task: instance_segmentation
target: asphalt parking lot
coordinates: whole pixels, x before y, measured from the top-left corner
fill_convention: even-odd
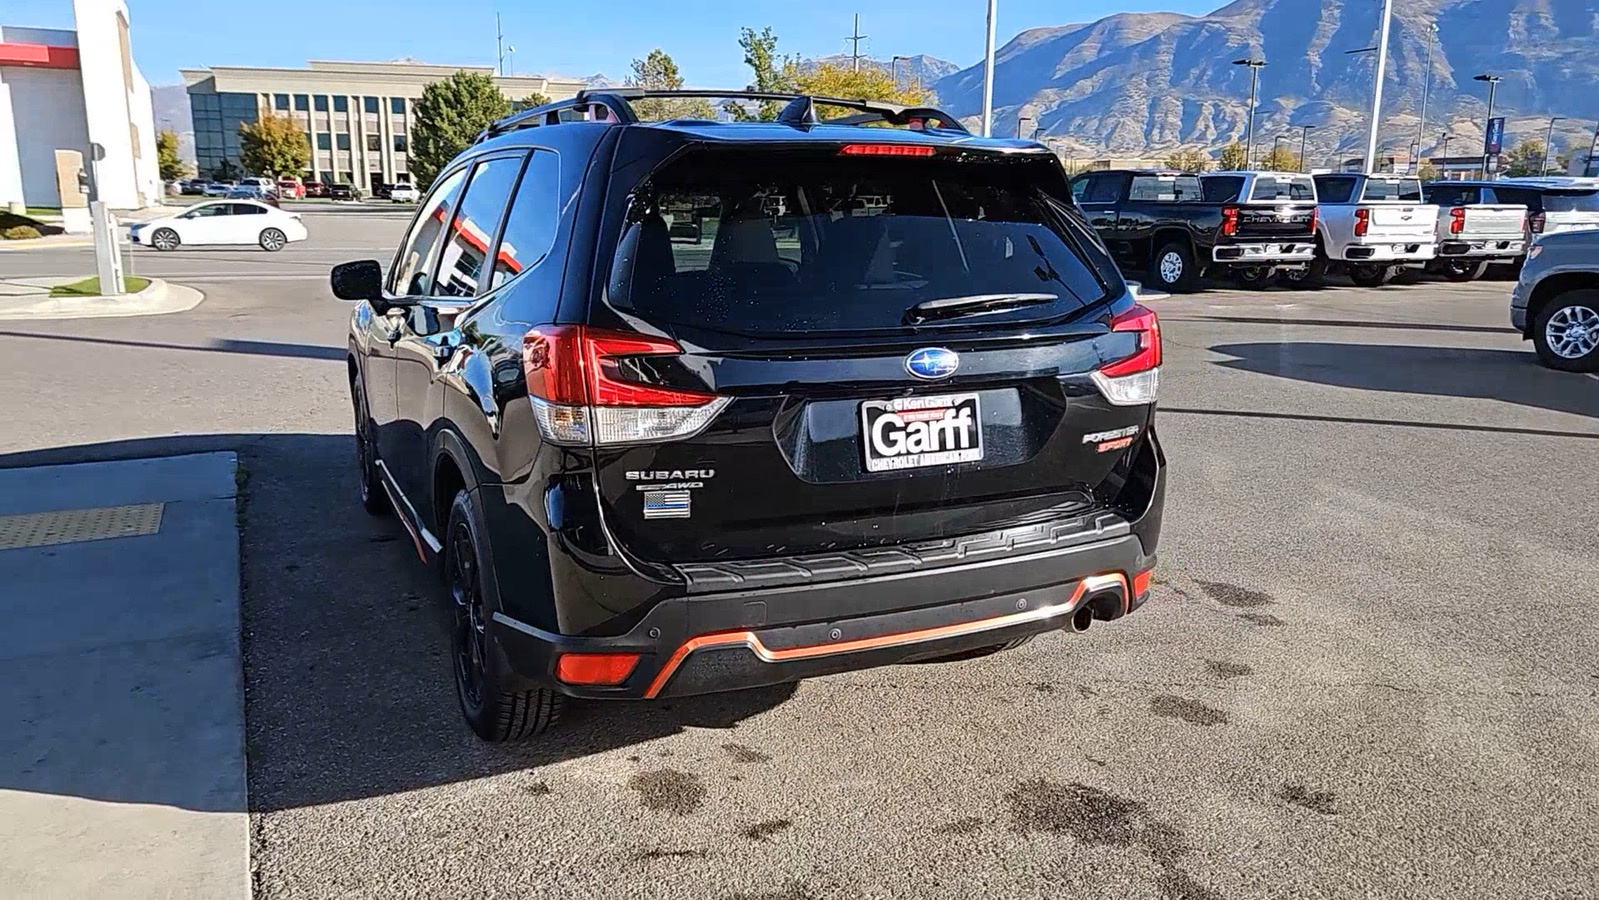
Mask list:
[[[247,743],[257,897],[415,896],[784,898],[1003,897],[1223,900],[1276,897],[1593,897],[1599,876],[1599,634],[1590,607],[1599,589],[1599,379],[1542,370],[1507,322],[1507,282],[1256,292],[1220,290],[1156,301],[1167,342],[1158,427],[1172,467],[1156,599],[1136,616],[973,662],[868,671],[741,695],[583,708],[542,742],[499,748],[479,743],[459,720],[449,675],[446,610],[395,521],[367,518],[355,498],[343,341],[347,308],[328,294],[326,268],[344,259],[391,256],[409,209],[304,207],[312,240],[271,255],[253,249],[134,253],[128,270],[198,286],[208,298],[191,312],[151,318],[0,323],[12,394],[0,440],[0,465],[236,448],[248,472],[242,515]],[[0,255],[0,274],[23,276],[93,265],[83,249]]]

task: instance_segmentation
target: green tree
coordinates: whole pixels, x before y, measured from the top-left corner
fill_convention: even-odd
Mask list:
[[[163,129],[158,132],[156,141],[159,175],[162,181],[170,182],[185,177],[191,168],[178,156],[178,135],[170,129]]]
[[[488,125],[510,113],[511,104],[487,74],[458,71],[449,77],[425,86],[422,95],[416,102],[410,148],[410,170],[420,186],[425,188],[449,162],[472,142]]]
[[[311,149],[307,135],[290,116],[267,113],[252,123],[245,123],[240,126],[241,148],[241,163],[247,171],[267,176],[298,175],[309,167]]]
[[[792,89],[786,82],[776,54],[778,38],[769,26],[758,33],[752,28],[741,28],[739,43],[744,52],[743,62],[752,70],[754,80],[745,88],[750,91],[765,92],[783,92]],[[729,101],[724,104],[724,110],[737,121],[757,120],[762,121],[774,121],[781,109],[781,104],[775,101],[761,101],[753,115],[743,106],[735,102]]]
[[[548,104],[552,101],[549,97],[539,92],[534,92],[521,100],[511,102],[512,112],[516,112]]]
[[[876,66],[864,66],[857,71],[853,67],[829,64],[809,64],[792,58],[785,61],[782,73],[783,80],[799,93],[817,96],[830,96],[845,99],[880,100],[909,105],[927,105],[931,99],[930,93],[918,85],[896,86],[890,71]],[[850,114],[852,110],[822,106],[817,113],[824,118]]]
[[[1223,170],[1242,170],[1248,167],[1247,150],[1241,142],[1233,141],[1222,149],[1219,160],[1219,168]]]
[[[1504,154],[1500,164],[1501,174],[1513,177],[1541,174],[1544,158],[1544,146],[1542,141],[1530,139],[1523,141]]]
[[[655,48],[644,59],[633,59],[631,66],[631,74],[625,83],[630,86],[656,90],[683,90],[684,81],[676,64],[669,55],[659,48]],[[662,121],[679,118],[716,119],[716,113],[709,101],[701,99],[682,99],[646,98],[632,102],[634,111],[642,121]]]
[[[1194,173],[1204,172],[1210,168],[1212,161],[1210,156],[1201,149],[1184,147],[1175,151],[1166,158],[1165,165],[1169,168],[1183,172]]]
[[[1295,172],[1300,170],[1300,160],[1297,154],[1292,152],[1285,147],[1279,144],[1257,164],[1256,168],[1264,171]]]
[[[1437,167],[1429,160],[1422,162],[1418,169],[1418,176],[1423,182],[1436,180],[1440,177],[1440,173]]]

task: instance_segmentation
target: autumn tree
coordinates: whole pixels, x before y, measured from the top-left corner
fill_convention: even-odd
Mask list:
[[[631,66],[631,73],[625,83],[630,86],[656,90],[683,90],[684,81],[676,64],[671,57],[659,48],[655,48],[644,59],[633,59]],[[662,121],[681,118],[716,119],[716,113],[709,101],[702,99],[684,99],[646,98],[631,102],[639,119],[646,121]]]
[[[311,148],[307,135],[296,121],[289,116],[266,113],[254,122],[247,122],[240,125],[241,163],[247,171],[266,176],[298,175],[309,167]]]
[[[826,63],[808,63],[792,58],[784,62],[783,77],[798,93],[816,96],[831,96],[836,98],[887,101],[907,105],[928,105],[931,101],[931,93],[918,85],[897,86],[890,72],[877,66],[864,66],[858,71],[851,67]],[[824,118],[850,114],[853,110],[822,106],[816,112]]]
[[[1180,148],[1169,155],[1164,163],[1168,168],[1187,173],[1200,173],[1209,169],[1212,162],[1211,157],[1200,148]]]
[[[1440,170],[1430,161],[1426,161],[1421,163],[1418,169],[1418,178],[1424,182],[1438,180],[1440,176]]]
[[[191,168],[178,156],[178,135],[170,129],[163,129],[158,132],[156,141],[159,175],[162,181],[169,182],[185,177]]]
[[[1259,161],[1255,168],[1266,171],[1287,172],[1296,172],[1300,170],[1300,160],[1298,155],[1279,144],[1273,148],[1271,152]]]
[[[1220,155],[1218,168],[1222,170],[1242,170],[1248,167],[1247,151],[1244,145],[1236,140],[1223,147]]]
[[[425,188],[449,162],[472,142],[488,125],[510,113],[512,106],[489,75],[458,70],[448,78],[425,85],[422,95],[416,102],[409,154],[411,171],[418,184]]]
[[[1499,166],[1502,174],[1513,177],[1542,174],[1544,158],[1544,143],[1538,140],[1524,140],[1504,154]]]

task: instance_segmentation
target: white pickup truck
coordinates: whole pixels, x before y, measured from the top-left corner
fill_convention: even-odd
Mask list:
[[[1373,287],[1384,285],[1401,269],[1423,267],[1436,256],[1437,207],[1424,203],[1420,180],[1413,176],[1347,173],[1314,175],[1319,205],[1316,258],[1304,280],[1316,284],[1337,269],[1343,269],[1358,286]]]
[[[1526,253],[1528,209],[1525,205],[1514,203],[1494,203],[1494,196],[1485,196],[1485,188],[1476,184],[1444,181],[1428,183],[1423,189],[1425,200],[1439,207],[1436,228],[1438,255],[1428,266],[1428,270],[1454,281],[1471,281],[1483,276],[1490,264],[1514,264]]]

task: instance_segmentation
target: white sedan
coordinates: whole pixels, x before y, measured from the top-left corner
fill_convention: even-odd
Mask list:
[[[390,194],[391,201],[397,203],[417,203],[420,199],[420,193],[414,185],[407,183],[399,183],[391,187]]]
[[[306,240],[307,231],[299,216],[253,200],[230,199],[226,201],[197,203],[180,214],[131,225],[130,232],[131,241],[163,251],[175,250],[184,245],[256,245],[269,252],[281,251],[288,243]]]

